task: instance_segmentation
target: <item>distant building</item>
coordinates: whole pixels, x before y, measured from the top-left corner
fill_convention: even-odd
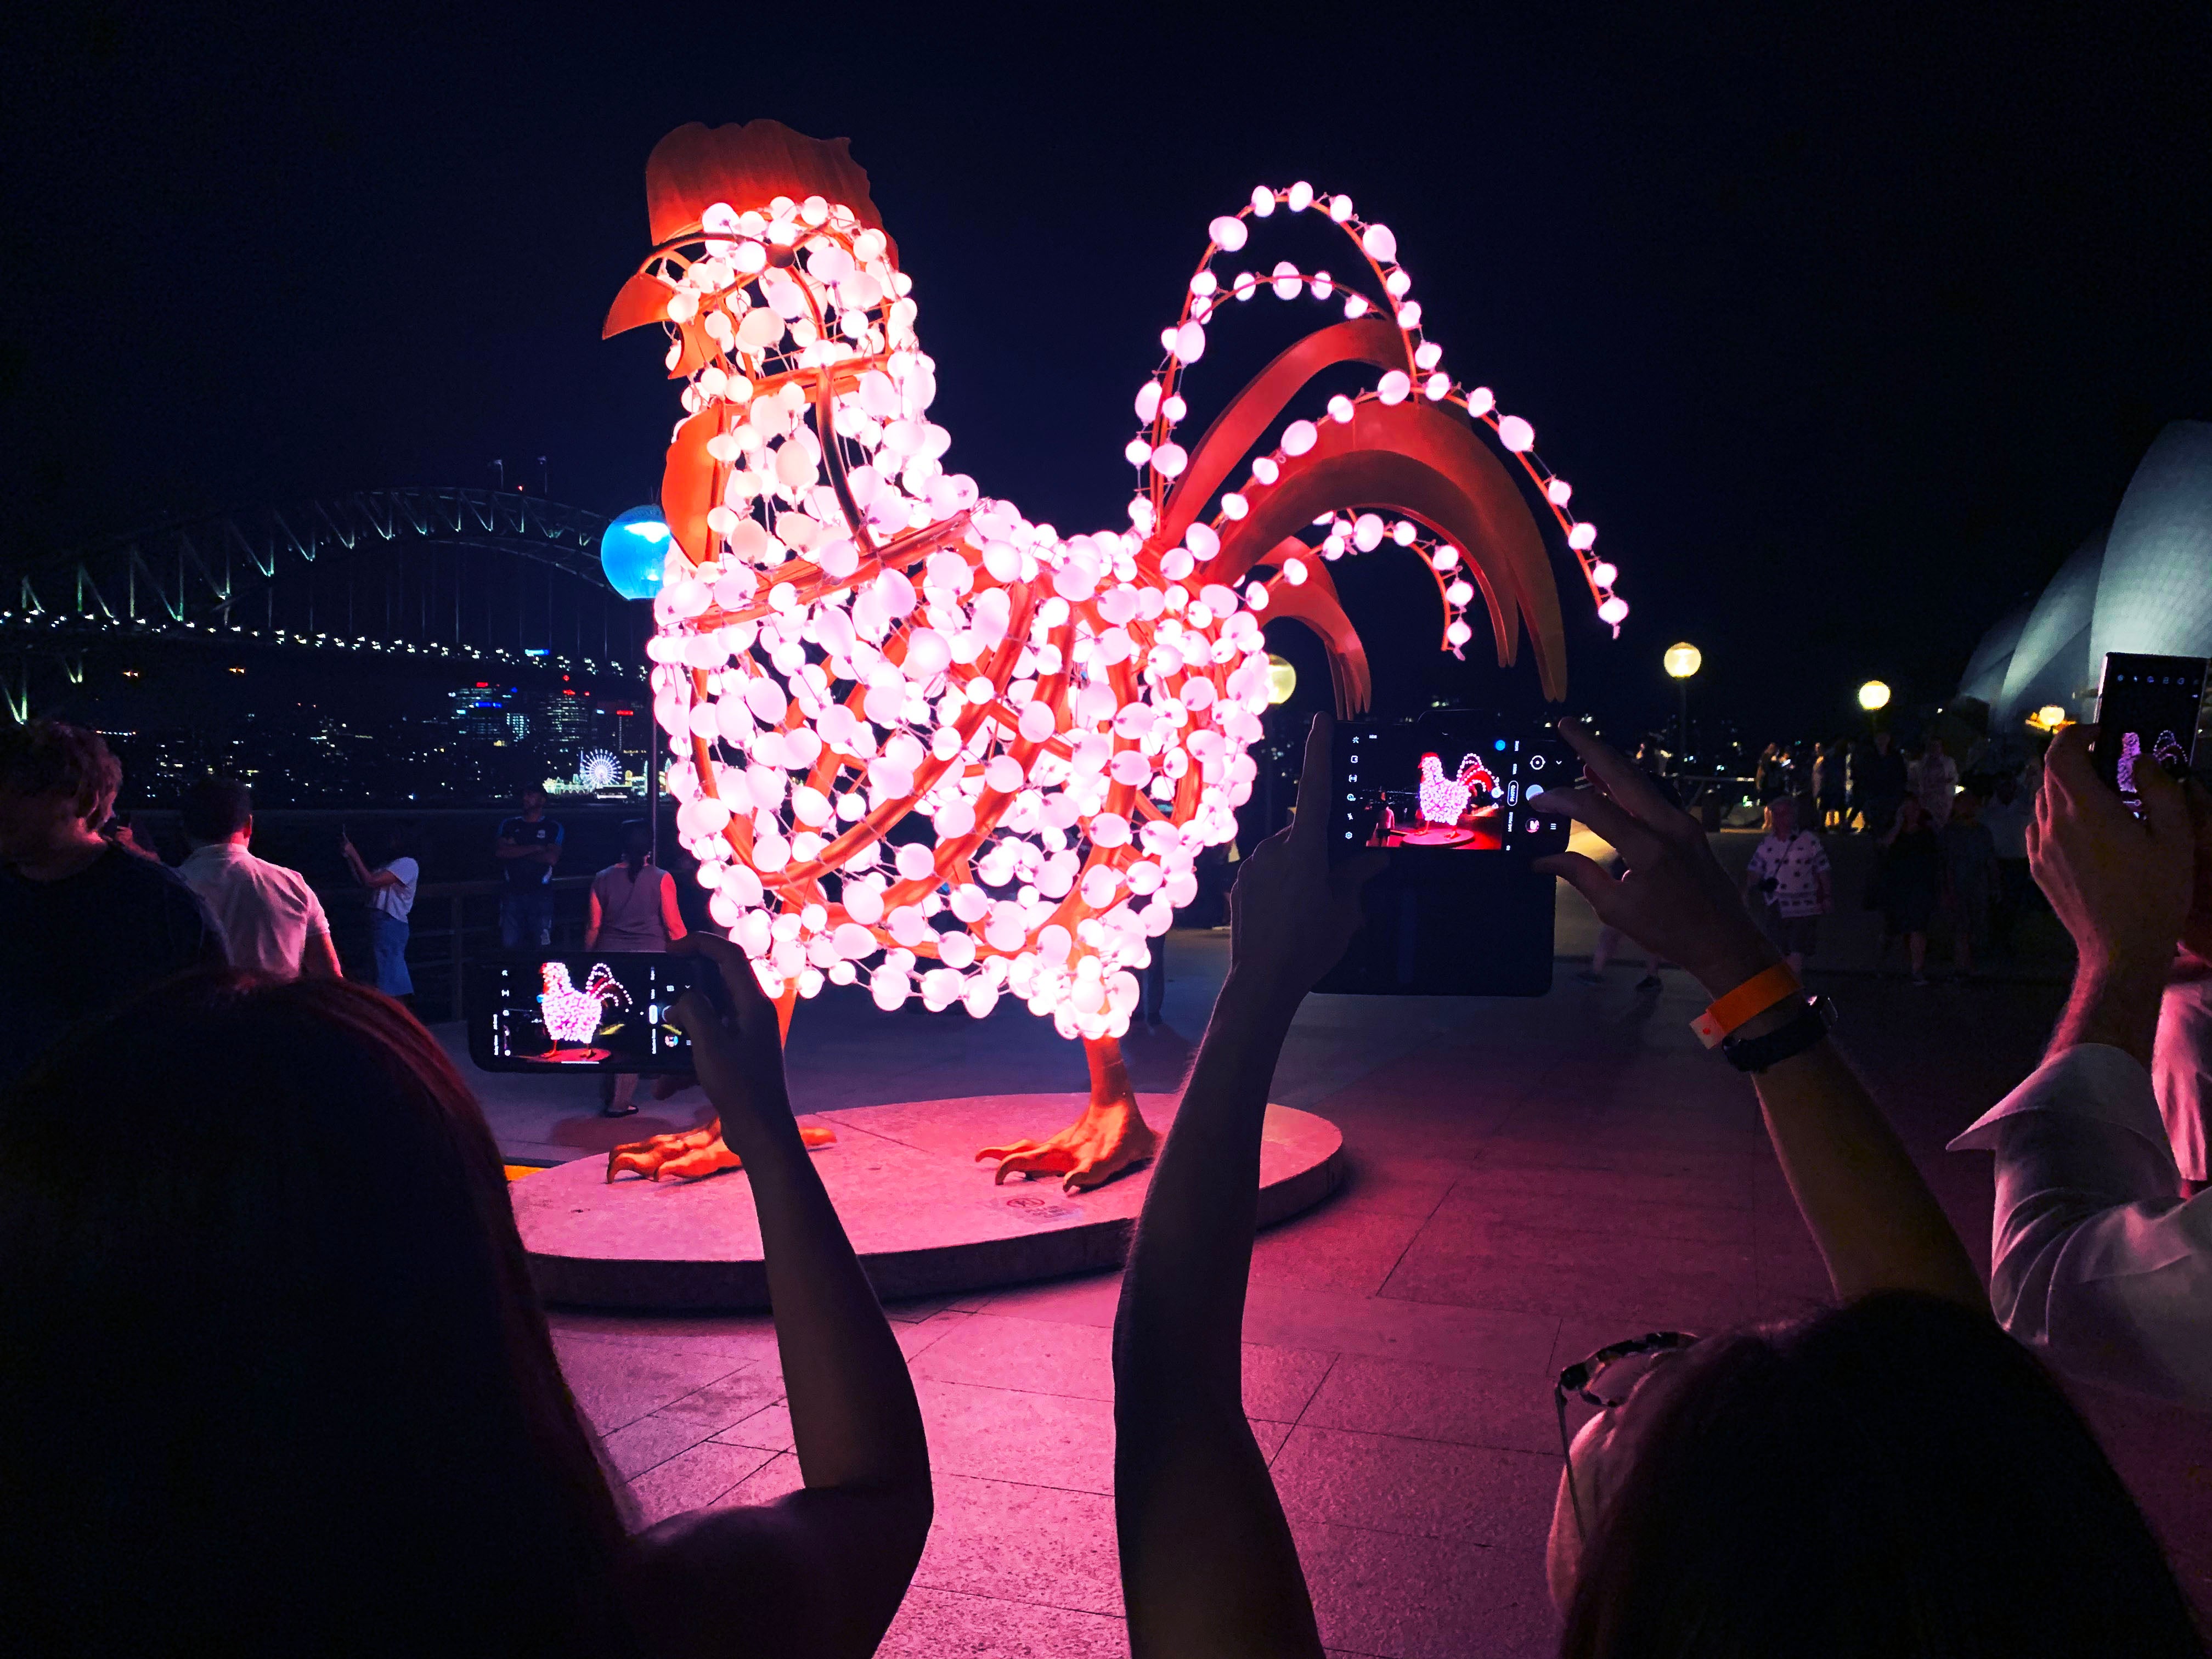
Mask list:
[[[592,729],[592,705],[586,695],[565,685],[544,696],[538,706],[539,732],[554,753],[564,760],[573,759],[589,745],[593,735]]]
[[[2071,719],[2093,719],[2103,656],[2111,652],[2212,657],[2212,422],[2178,422],[2163,429],[2136,467],[2111,525],[2084,541],[2035,600],[2010,612],[1989,630],[1974,652],[1959,692],[1989,704],[1991,737],[2020,733],[2028,716],[2048,706],[2063,707]]]
[[[450,693],[452,719],[461,736],[501,743],[518,743],[526,738],[532,731],[531,707],[519,687],[500,688],[488,683],[477,683]]]

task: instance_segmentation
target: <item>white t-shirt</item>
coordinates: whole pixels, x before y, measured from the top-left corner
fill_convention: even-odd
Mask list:
[[[1777,884],[1766,893],[1766,900],[1784,918],[1793,919],[1824,914],[1827,908],[1822,899],[1821,888],[1829,873],[1830,863],[1820,837],[1810,831],[1800,830],[1786,842],[1776,835],[1768,835],[1753,851],[1748,866],[1751,875],[1762,881],[1771,877]]]
[[[402,856],[380,867],[400,878],[401,884],[396,887],[382,886],[370,889],[369,907],[404,923],[409,918],[419,884],[419,865],[413,858]]]
[[[233,966],[284,979],[297,978],[307,937],[330,933],[325,914],[318,896],[299,872],[256,857],[241,846],[223,842],[203,846],[192,852],[179,868],[179,874],[202,898],[223,937]]]

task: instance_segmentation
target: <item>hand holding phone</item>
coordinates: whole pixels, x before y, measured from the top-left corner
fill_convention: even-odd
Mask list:
[[[2097,774],[2141,815],[2138,771],[2154,764],[2178,782],[2187,777],[2192,765],[2207,674],[2207,659],[2112,653],[2105,657],[2100,682],[2095,764]]]
[[[1316,716],[1308,733],[1295,817],[1291,825],[1264,840],[1242,863],[1231,896],[1231,981],[1270,994],[1301,999],[1340,957],[1362,921],[1361,890],[1388,865],[1385,854],[1365,850],[1332,865],[1329,847],[1332,755],[1336,722],[1323,713]]]
[[[2133,779],[2138,799],[2125,805],[2115,800],[2100,754],[2107,735],[2100,726],[2075,726],[2059,731],[2046,754],[2044,781],[2029,837],[2030,866],[2038,884],[2075,943],[2081,973],[2097,976],[2120,968],[2161,987],[2191,910],[2196,862],[2196,824],[2184,791],[2154,765],[2137,768]]]

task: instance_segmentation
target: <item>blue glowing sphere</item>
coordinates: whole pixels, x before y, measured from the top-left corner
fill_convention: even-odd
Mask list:
[[[628,599],[653,599],[662,585],[666,555],[672,535],[658,506],[636,507],[620,514],[610,523],[602,538],[602,566],[607,580],[615,591]]]

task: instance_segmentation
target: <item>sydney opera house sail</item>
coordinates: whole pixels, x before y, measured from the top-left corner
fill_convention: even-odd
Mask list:
[[[2138,465],[2111,525],[2092,535],[2071,555],[2030,608],[2013,610],[1988,630],[1972,654],[1959,692],[1990,705],[1991,734],[2016,731],[2040,708],[2057,704],[2075,718],[2091,715],[2101,659],[2110,651],[2212,656],[2212,422],[2181,422],[2166,426]]]

